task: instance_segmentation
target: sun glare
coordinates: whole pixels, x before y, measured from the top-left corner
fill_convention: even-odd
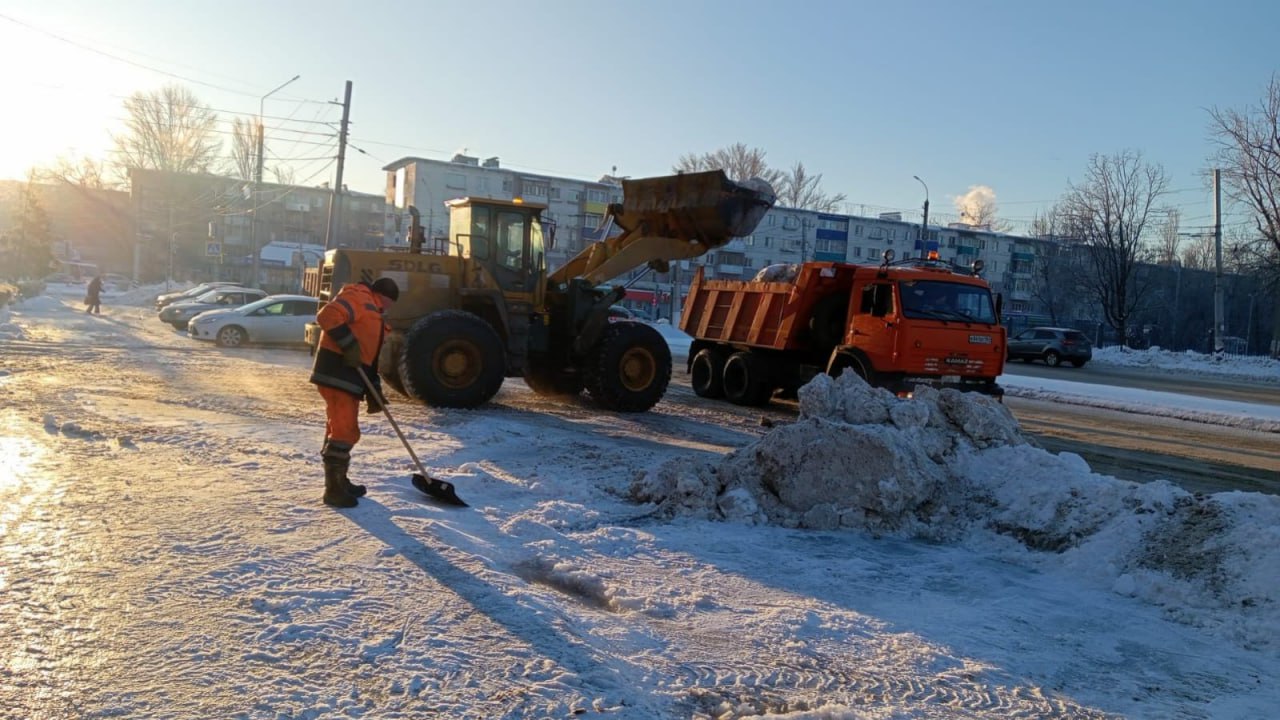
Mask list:
[[[0,179],[24,179],[31,167],[51,165],[61,156],[72,155],[104,158],[110,146],[110,131],[119,127],[122,98],[135,88],[152,84],[134,77],[135,73],[99,56],[16,25],[0,21],[0,67],[5,67],[5,85],[0,91],[5,112],[0,112],[0,137],[7,138],[0,151]]]

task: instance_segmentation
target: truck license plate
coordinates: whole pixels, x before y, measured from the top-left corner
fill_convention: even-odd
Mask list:
[[[992,340],[990,335],[969,335],[969,342],[972,344],[991,344]]]

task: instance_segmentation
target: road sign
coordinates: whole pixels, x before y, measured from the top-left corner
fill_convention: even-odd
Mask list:
[[[222,253],[222,243],[215,241],[208,241],[206,244],[206,257],[221,257]]]

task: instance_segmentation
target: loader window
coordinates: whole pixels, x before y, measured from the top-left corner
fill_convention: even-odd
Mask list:
[[[494,235],[494,244],[498,262],[509,269],[518,270],[524,266],[525,235],[526,217],[523,213],[506,211],[497,213],[496,224],[496,231]]]

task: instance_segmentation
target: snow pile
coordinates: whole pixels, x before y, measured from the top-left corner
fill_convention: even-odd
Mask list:
[[[109,300],[116,305],[148,307],[154,305],[156,297],[166,291],[163,283],[141,286],[122,292],[111,294],[104,294],[104,298]]]
[[[69,309],[59,298],[47,295],[40,295],[34,297],[28,298],[21,301],[14,305],[15,309],[22,311],[51,312]]]
[[[1026,444],[1008,410],[990,398],[922,387],[911,400],[901,401],[883,389],[872,388],[854,374],[843,374],[837,380],[821,374],[800,390],[800,420],[777,428],[755,443],[735,451],[717,463],[691,464],[683,460],[669,463],[637,479],[630,491],[634,500],[658,504],[660,515],[691,515],[815,529],[852,528],[932,537],[955,536],[963,525],[964,492],[948,469],[961,451]]]
[[[761,268],[753,278],[753,281],[760,282],[794,282],[798,274],[800,265],[796,264],[788,264],[783,263],[769,265]]]
[[[1143,485],[1094,474],[1080,457],[1067,453],[1056,456],[1028,443],[1007,408],[985,396],[924,388],[903,401],[847,372],[835,380],[821,374],[800,390],[801,418],[714,462],[672,461],[636,478],[630,490],[634,501],[654,504],[657,516],[684,516],[825,530],[844,528],[930,540],[986,545],[1035,562],[1055,563],[1114,592],[1163,606],[1171,615],[1189,624],[1223,626],[1227,634],[1246,645],[1280,647],[1280,497],[1251,492],[1195,496],[1161,480]]]
[[[1194,351],[1176,352],[1154,347],[1143,350],[1133,350],[1119,345],[1103,348],[1094,348],[1092,360],[1096,363],[1118,366],[1179,370],[1193,373],[1228,376],[1280,383],[1280,360],[1259,356],[1234,356],[1198,353]]]

